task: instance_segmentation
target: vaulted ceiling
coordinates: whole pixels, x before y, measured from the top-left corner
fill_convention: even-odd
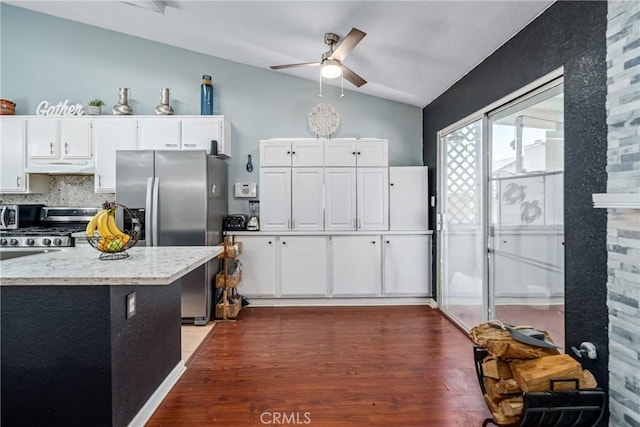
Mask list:
[[[274,71],[269,66],[290,63],[318,62],[325,51],[324,34],[330,31],[344,38],[354,26],[368,34],[345,59],[344,64],[369,82],[358,89],[345,81],[344,88],[420,107],[425,106],[471,70],[552,4],[554,0],[486,1],[140,1],[3,1],[9,4],[82,23],[135,36],[265,69],[275,73],[284,73],[317,82],[319,75],[318,68],[296,68]],[[322,82],[339,86],[340,78]]]

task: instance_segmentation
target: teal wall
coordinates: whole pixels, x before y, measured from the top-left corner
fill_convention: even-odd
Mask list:
[[[230,182],[258,182],[258,169],[250,174],[244,169],[248,153],[252,155],[255,168],[259,166],[259,139],[279,137],[314,137],[307,125],[307,115],[318,102],[329,102],[341,114],[341,126],[333,137],[380,137],[389,139],[389,156],[391,166],[422,165],[422,112],[420,108],[346,90],[344,98],[339,98],[339,88],[324,85],[324,98],[318,98],[318,83],[290,76],[277,72],[244,65],[214,57],[34,12],[0,3],[0,97],[17,102],[16,114],[34,114],[39,101],[46,100],[54,104],[65,99],[85,105],[91,99],[98,98],[104,100],[103,114],[108,114],[116,102],[119,87],[130,87],[130,102],[135,114],[150,115],[160,100],[160,88],[171,88],[171,102],[176,114],[200,114],[199,89],[203,73],[212,75],[214,83],[214,113],[225,115],[232,123],[233,158],[229,160]],[[248,212],[247,202],[230,197],[230,212]]]

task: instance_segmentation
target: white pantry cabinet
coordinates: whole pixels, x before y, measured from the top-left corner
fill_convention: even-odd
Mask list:
[[[356,168],[357,182],[357,200],[356,204],[357,212],[357,228],[360,230],[388,230],[388,210],[389,205],[388,194],[388,168]]]
[[[428,168],[421,166],[416,166],[412,167],[389,167],[389,196],[390,224],[389,229],[399,231],[403,230],[410,231],[424,231],[428,230],[428,209],[429,205],[428,196]]]
[[[377,296],[381,294],[382,273],[381,262],[381,235],[367,235],[365,236],[335,236],[331,237],[332,282],[332,295],[339,296]]]
[[[304,297],[324,297],[328,296],[328,246],[329,237],[323,236],[280,236],[278,246],[280,259],[281,296]]]
[[[30,175],[25,173],[26,151],[26,147],[24,135],[24,130],[25,122],[23,118],[14,116],[0,116],[0,193],[42,193],[48,191],[49,181],[48,176],[38,175]]]
[[[383,235],[384,269],[384,282],[383,290],[385,295],[408,296],[429,296],[431,283],[429,271],[431,267],[430,248],[430,235]]]
[[[116,184],[116,150],[134,150],[136,146],[136,125],[135,120],[119,117],[109,117],[93,121],[93,139],[96,150],[94,188],[96,193],[104,193],[102,192],[114,193]]]
[[[276,167],[285,166],[304,167],[323,166],[324,160],[324,146],[322,140],[316,140],[306,139],[302,140],[276,139],[260,140],[260,167]]]
[[[295,230],[299,231],[310,230],[322,230],[324,222],[323,217],[323,168],[286,168],[260,167],[260,197],[261,201],[260,212],[261,230]]]
[[[388,166],[388,141],[380,139],[333,139],[325,141],[325,160],[324,165],[330,167],[335,167],[339,166],[344,167],[384,167]]]
[[[272,297],[277,295],[276,280],[276,250],[277,236],[261,236],[242,236],[236,237],[236,240],[242,242],[243,248],[242,253],[239,258],[243,263],[242,270],[242,281],[240,285],[240,293],[245,296],[250,297]]]
[[[29,160],[44,161],[82,159],[91,159],[93,154],[91,136],[91,120],[87,117],[59,118],[47,117],[49,118],[26,118],[26,138]]]

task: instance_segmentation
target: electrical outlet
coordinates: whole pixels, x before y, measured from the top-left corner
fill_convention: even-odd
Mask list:
[[[133,292],[126,296],[126,318],[128,319],[132,317],[136,314],[136,294],[137,293]]]

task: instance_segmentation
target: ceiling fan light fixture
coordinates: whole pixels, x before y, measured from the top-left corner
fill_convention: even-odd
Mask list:
[[[329,58],[322,61],[321,73],[322,77],[331,79],[332,78],[336,78],[342,76],[342,70],[339,61]]]

